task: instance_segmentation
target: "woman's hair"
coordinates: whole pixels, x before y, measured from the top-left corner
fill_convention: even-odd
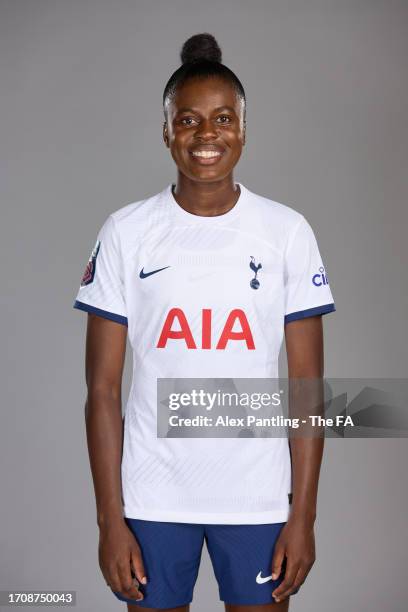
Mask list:
[[[182,85],[190,79],[198,78],[219,77],[232,85],[243,102],[245,113],[245,106],[246,100],[244,88],[235,73],[222,63],[222,52],[215,38],[211,34],[205,33],[201,33],[190,37],[183,45],[180,55],[182,64],[171,76],[164,89],[163,96],[163,106],[165,109],[167,101],[173,97],[178,87]]]

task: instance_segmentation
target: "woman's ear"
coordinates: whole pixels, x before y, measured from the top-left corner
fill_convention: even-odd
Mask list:
[[[167,121],[164,121],[163,126],[163,139],[166,146],[167,147],[169,147],[169,142],[167,125]]]
[[[246,142],[246,122],[244,119],[243,126],[243,134],[242,145],[245,146]]]

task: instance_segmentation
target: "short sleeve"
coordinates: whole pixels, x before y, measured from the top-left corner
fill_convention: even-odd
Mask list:
[[[328,275],[322,260],[314,233],[306,219],[303,216],[290,236],[285,251],[285,324],[295,320],[302,319],[311,316],[322,315],[336,310],[329,283]]]
[[[76,298],[74,308],[98,315],[124,325],[128,324],[125,300],[123,265],[119,238],[113,217],[110,215],[103,225],[98,234],[97,239],[86,266]]]

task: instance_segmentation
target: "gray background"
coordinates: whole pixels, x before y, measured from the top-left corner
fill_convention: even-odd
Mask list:
[[[82,0],[2,0],[0,18],[1,97],[2,305],[2,388],[0,544],[0,589],[76,589],[79,610],[86,612],[124,609],[106,587],[97,563],[97,526],[84,429],[84,335],[87,316],[72,309],[80,279],[98,230],[109,213],[128,203],[152,195],[175,179],[175,167],[161,140],[161,92],[168,77],[178,65],[178,50],[187,37],[201,31],[211,31],[221,43],[225,63],[238,72],[248,95],[248,142],[235,177],[252,190],[302,211],[314,228],[327,268],[338,312],[324,317],[327,377],[406,377],[408,343],[406,253],[407,205],[407,107],[408,3],[391,0],[245,0]],[[319,493],[316,564],[299,594],[291,600],[292,611],[405,611],[407,599],[407,440],[359,440],[327,440]],[[205,551],[192,610],[222,610],[212,570]],[[129,362],[124,387],[129,385]]]

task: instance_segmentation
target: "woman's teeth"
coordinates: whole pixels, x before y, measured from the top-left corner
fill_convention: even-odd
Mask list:
[[[196,151],[192,153],[195,156],[205,158],[209,158],[216,157],[221,155],[221,152],[211,151]]]

